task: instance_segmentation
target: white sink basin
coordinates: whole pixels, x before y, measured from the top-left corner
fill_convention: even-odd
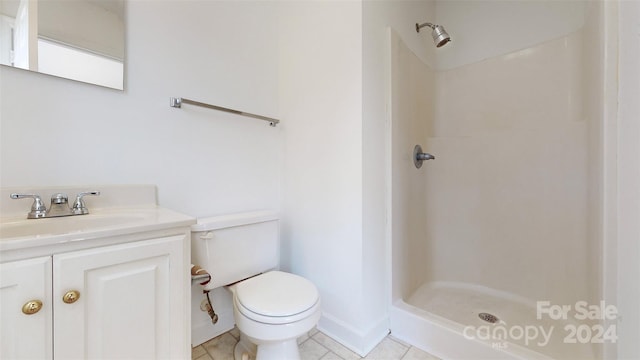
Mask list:
[[[107,229],[140,223],[151,218],[151,214],[142,212],[134,213],[119,214],[115,213],[109,214],[92,214],[40,219],[16,219],[0,223],[0,238],[35,237],[49,236]]]
[[[176,231],[188,238],[188,228],[197,221],[192,217],[157,206],[156,186],[146,185],[100,185],[100,186],[33,188],[0,188],[0,244],[0,263],[16,260],[46,256],[56,253],[72,251],[119,243],[126,235],[126,242],[147,239],[151,236],[174,235]],[[29,203],[20,201],[8,200],[12,193],[42,194],[44,198],[57,193],[77,194],[88,189],[100,189],[101,196],[88,199],[89,214],[50,218],[28,219]]]

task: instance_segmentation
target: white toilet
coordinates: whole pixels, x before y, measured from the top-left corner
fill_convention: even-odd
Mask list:
[[[204,287],[209,290],[226,285],[233,295],[234,316],[236,324],[241,333],[241,339],[235,350],[235,360],[240,360],[256,356],[256,360],[295,360],[300,359],[297,342],[297,338],[303,335],[316,325],[321,315],[319,293],[314,284],[300,276],[276,270],[279,264],[279,228],[277,214],[269,211],[263,211],[219,216],[199,219],[192,227],[192,262],[201,266],[211,274],[212,280]]]

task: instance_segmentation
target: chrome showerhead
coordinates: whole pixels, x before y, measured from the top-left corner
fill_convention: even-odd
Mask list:
[[[437,47],[441,47],[451,41],[451,39],[449,35],[446,31],[443,26],[439,25],[436,25],[433,29],[432,34],[433,40]]]
[[[430,27],[432,30],[431,36],[432,35],[434,43],[438,48],[443,46],[452,40],[449,35],[446,31],[443,26],[429,23],[420,24],[416,23],[416,31],[419,32],[421,28],[426,27]]]

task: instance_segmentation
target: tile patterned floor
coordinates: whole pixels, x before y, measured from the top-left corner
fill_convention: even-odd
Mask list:
[[[438,358],[389,336],[382,341],[364,358],[351,351],[323,333],[314,329],[298,340],[302,360],[355,360],[360,359],[383,360],[439,360]],[[233,360],[233,350],[239,338],[238,329],[234,329],[192,349],[192,360]]]

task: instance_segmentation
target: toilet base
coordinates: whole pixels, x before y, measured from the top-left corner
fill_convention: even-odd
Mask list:
[[[241,333],[240,342],[239,340],[234,349],[234,360],[255,360],[256,358],[257,346],[249,341],[245,335]]]
[[[291,360],[300,360],[300,356],[297,341],[298,340],[294,338],[283,342],[260,344],[257,348],[257,353],[256,360],[280,360],[284,359]]]
[[[241,360],[301,360],[298,347],[297,340],[296,338],[284,341],[263,343],[258,345],[251,342],[245,334],[241,333],[240,341],[236,345],[234,351],[234,360]]]

